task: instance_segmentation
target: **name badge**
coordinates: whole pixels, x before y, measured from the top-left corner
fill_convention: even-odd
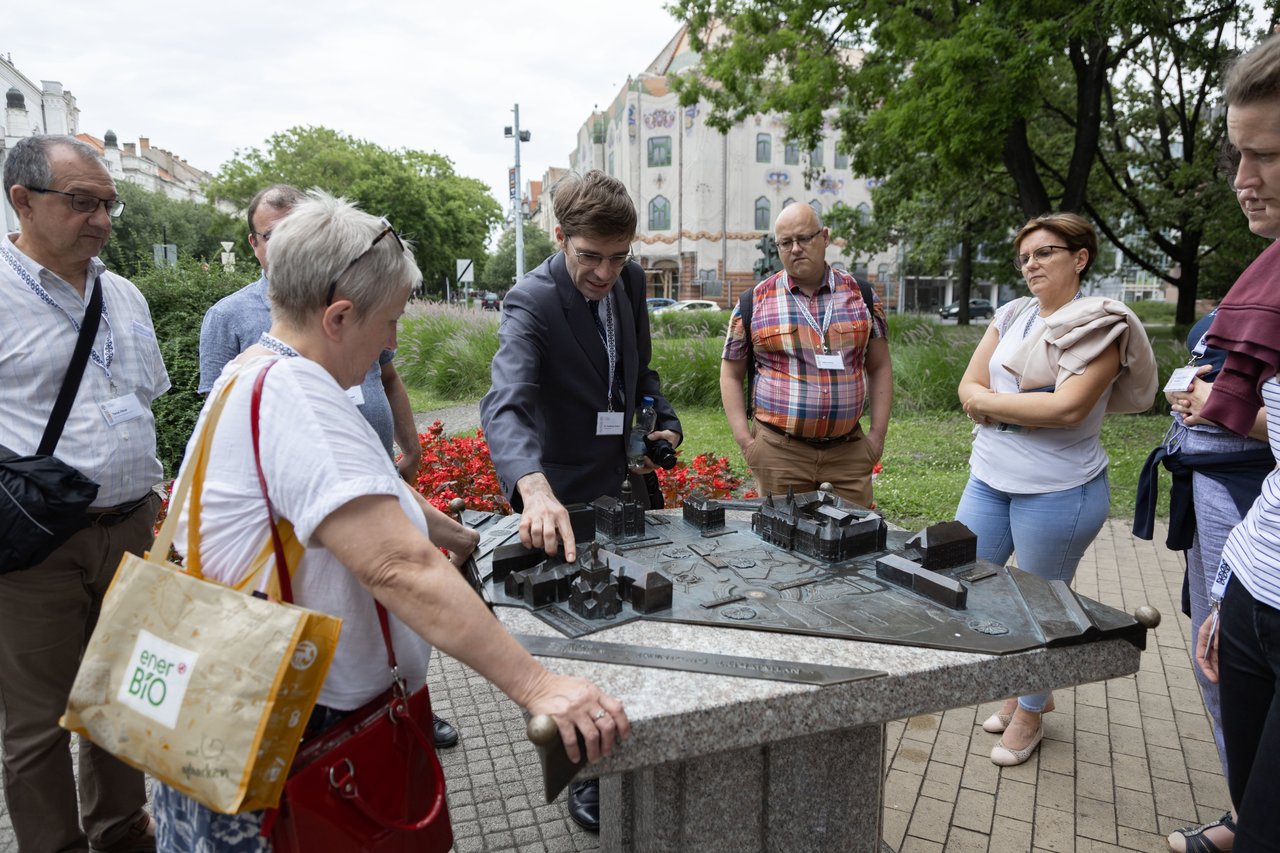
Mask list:
[[[346,390],[347,396],[353,401],[355,405],[360,406],[365,403],[362,387],[363,386],[357,385]]]
[[[622,435],[624,430],[624,413],[620,412],[614,412],[605,411],[597,413],[597,420],[596,433],[599,436],[614,435]]]
[[[816,365],[819,369],[826,370],[844,370],[845,366],[842,357],[841,353],[825,354],[820,353],[816,355]]]
[[[1184,393],[1190,391],[1197,375],[1197,366],[1188,365],[1175,369],[1163,389],[1165,393]]]
[[[135,393],[130,393],[98,404],[108,425],[115,426],[132,420],[142,416],[145,410]]]

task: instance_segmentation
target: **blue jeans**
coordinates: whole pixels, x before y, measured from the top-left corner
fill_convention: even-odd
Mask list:
[[[1104,524],[1110,510],[1110,489],[1106,469],[1096,477],[1081,486],[1047,493],[1017,494],[1000,491],[971,476],[959,503],[956,518],[977,535],[977,555],[981,559],[1003,566],[1015,550],[1020,568],[1047,580],[1072,581],[1081,558]],[[1042,712],[1051,694],[1045,692],[1021,697],[1018,704],[1027,712]]]

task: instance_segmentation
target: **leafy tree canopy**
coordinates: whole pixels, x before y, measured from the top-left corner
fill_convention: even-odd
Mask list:
[[[1223,235],[1244,229],[1218,156],[1226,135],[1218,98],[1222,72],[1232,55],[1269,28],[1254,4],[1181,0],[1160,4],[1102,0],[973,0],[966,4],[927,0],[676,0],[672,12],[690,22],[691,42],[702,54],[700,70],[676,80],[683,102],[708,101],[713,123],[725,128],[756,112],[779,113],[802,146],[813,145],[830,125],[838,130],[856,172],[876,179],[874,226],[862,230],[862,236],[919,245],[984,240],[1051,209],[1086,213],[1131,267],[1179,286],[1178,321],[1191,320],[1203,264],[1223,273],[1242,268],[1252,255],[1226,257],[1241,241]],[[849,234],[860,230],[845,218]]]
[[[501,293],[510,288],[515,280],[515,227],[509,227],[503,232],[494,251],[490,256],[477,280],[482,289]],[[523,231],[525,272],[535,267],[548,257],[555,254],[557,250],[549,235],[532,222],[525,222]]]
[[[212,262],[221,254],[220,242],[243,239],[243,230],[236,219],[219,211],[211,204],[172,199],[160,193],[155,193],[126,181],[117,183],[117,192],[126,205],[121,217],[113,221],[112,233],[102,253],[102,260],[113,270],[130,279],[154,266],[153,245],[166,242],[177,245],[179,259]]]
[[[387,217],[406,241],[411,241],[427,292],[444,294],[443,277],[455,275],[455,258],[483,258],[489,233],[502,218],[501,208],[482,182],[458,175],[447,156],[415,150],[392,150],[322,127],[295,127],[272,136],[264,147],[241,152],[223,166],[210,187],[211,194],[245,208],[258,190],[273,183],[289,183],[302,189],[319,188],[350,199],[372,214]]]

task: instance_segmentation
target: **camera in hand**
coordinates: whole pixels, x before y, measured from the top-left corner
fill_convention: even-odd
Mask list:
[[[677,454],[671,442],[665,439],[650,440],[645,438],[645,455],[658,467],[665,469],[672,469],[677,463]]]

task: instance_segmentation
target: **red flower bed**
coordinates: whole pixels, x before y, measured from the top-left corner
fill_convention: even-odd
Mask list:
[[[704,453],[694,457],[690,464],[680,460],[672,469],[657,469],[657,475],[663,492],[666,508],[679,508],[685,498],[695,493],[701,493],[711,498],[730,498],[742,483],[742,479],[732,473],[727,457],[716,457]]]
[[[442,423],[437,420],[421,435],[422,461],[417,478],[417,490],[436,507],[446,512],[451,499],[462,497],[468,509],[511,513],[510,503],[503,497],[482,429],[473,436],[445,437]],[[732,472],[727,458],[701,454],[688,463],[681,461],[673,469],[657,471],[667,508],[679,507],[685,497],[698,491],[714,498],[732,497],[743,480]],[[744,496],[751,497],[755,493],[749,492]]]
[[[511,506],[502,493],[482,430],[477,429],[475,436],[445,437],[442,422],[436,419],[419,437],[422,453],[422,460],[416,480],[418,491],[439,510],[448,512],[450,502],[455,498],[462,498],[468,509],[506,514],[511,512]]]

